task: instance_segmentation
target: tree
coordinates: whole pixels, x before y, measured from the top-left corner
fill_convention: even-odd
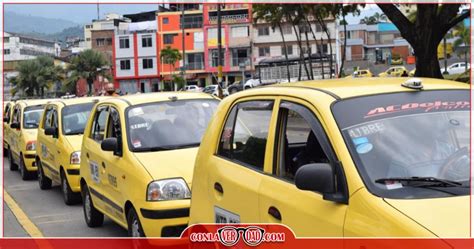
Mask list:
[[[439,78],[443,78],[437,56],[437,47],[447,32],[457,24],[470,16],[470,9],[458,14],[461,4],[417,4],[416,18],[414,22],[410,21],[397,7],[395,4],[377,4],[384,13],[394,24],[398,29],[404,39],[406,39],[413,49],[416,57],[416,71],[415,76]]]
[[[170,74],[173,76],[170,78],[175,79],[174,77],[175,65],[178,61],[182,59],[182,56],[179,50],[174,48],[172,48],[169,46],[168,46],[160,51],[160,58],[164,64],[168,64],[170,67]],[[179,82],[174,82],[177,83]]]
[[[93,85],[94,81],[100,76],[106,77],[110,80],[111,77],[108,70],[101,70],[109,66],[107,61],[103,55],[100,52],[89,49],[83,51],[77,56],[72,59],[70,64],[68,68],[68,79],[65,86],[71,91],[75,90],[77,82],[81,79],[85,79],[88,85],[88,95],[92,95]]]
[[[375,14],[371,16],[367,16],[360,20],[360,24],[364,24],[371,25],[377,24],[382,22],[387,21],[387,17],[385,14],[381,14],[377,12]]]
[[[44,56],[40,56],[34,59],[22,61],[17,65],[16,70],[19,72],[18,76],[12,78],[11,81],[14,87],[13,95],[17,94],[20,91],[24,93],[29,97],[36,96],[44,97],[45,90],[51,87],[53,83],[60,81],[64,78],[62,67],[54,65],[54,60],[50,57]]]
[[[464,54],[465,64],[465,68],[467,72],[468,69],[468,57],[467,55],[468,51],[468,47],[470,43],[470,32],[469,28],[464,25],[464,21],[459,23],[454,27],[453,36],[456,37],[454,42],[453,45],[454,50],[459,54],[463,52]],[[462,45],[466,46],[464,48],[460,49]]]

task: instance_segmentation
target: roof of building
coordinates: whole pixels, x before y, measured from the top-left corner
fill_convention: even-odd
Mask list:
[[[127,14],[123,15],[125,17],[130,19],[132,23],[133,22],[137,22],[148,21],[156,20],[156,12],[157,14],[158,10],[152,10],[154,11],[143,12],[131,14]]]
[[[9,36],[12,37],[19,37],[26,38],[39,41],[47,42],[52,43],[57,43],[54,41],[43,39],[38,38],[22,34],[13,32],[6,31],[3,33],[11,35]]]

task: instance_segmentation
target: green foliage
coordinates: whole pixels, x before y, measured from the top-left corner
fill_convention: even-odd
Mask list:
[[[175,48],[167,47],[165,47],[167,48],[161,50],[160,55],[161,60],[166,64],[173,65],[173,68],[176,62],[182,59],[182,56],[179,50]]]
[[[68,76],[63,88],[64,91],[75,92],[77,81],[82,78],[86,80],[88,84],[89,88],[89,96],[92,92],[92,85],[95,79],[99,76],[103,76],[109,79],[112,78],[107,70],[102,70],[109,66],[107,61],[104,57],[100,52],[93,50],[89,49],[85,50],[71,60],[71,63],[68,68]]]
[[[381,14],[377,12],[375,14],[371,16],[367,16],[360,20],[360,24],[363,24],[372,25],[387,21],[387,17],[385,14]]]
[[[11,94],[16,95],[19,91],[23,92],[26,96],[30,97],[35,96],[39,96],[43,97],[46,90],[50,88],[53,84],[60,81],[64,79],[64,73],[63,69],[59,66],[54,66],[54,60],[50,57],[44,56],[40,56],[35,59],[22,61],[18,63],[16,70],[20,73],[18,76],[12,78],[11,81],[14,87]]]

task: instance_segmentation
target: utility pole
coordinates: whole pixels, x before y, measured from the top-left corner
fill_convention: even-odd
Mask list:
[[[97,20],[100,20],[100,16],[99,5],[99,1],[97,4]]]
[[[222,27],[221,18],[221,6],[218,2],[217,7],[217,27],[218,57],[218,82],[219,88],[218,95],[219,93],[219,98],[223,98],[223,84],[222,79],[223,81],[222,68],[222,51],[221,53],[222,47],[222,42],[221,25]]]
[[[186,59],[185,48],[185,25],[184,21],[185,11],[185,5],[183,2],[182,7],[181,21],[182,29],[182,61],[183,61],[181,70],[182,76],[183,82],[184,80],[184,85],[183,87],[187,85],[185,74],[185,69],[186,71],[185,64]]]

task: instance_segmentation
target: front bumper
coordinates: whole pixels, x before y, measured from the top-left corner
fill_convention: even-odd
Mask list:
[[[65,169],[66,173],[66,176],[68,180],[69,185],[72,191],[77,193],[81,191],[80,184],[80,165],[76,164],[72,165],[68,165]]]
[[[23,158],[25,165],[26,170],[30,172],[34,172],[37,171],[37,168],[35,160],[36,154],[36,152],[34,151],[27,151],[23,153]]]
[[[189,221],[189,216],[190,200],[178,200],[176,201],[171,201],[155,202],[142,208],[137,210],[142,227],[147,237],[179,237],[182,231],[186,228]]]

